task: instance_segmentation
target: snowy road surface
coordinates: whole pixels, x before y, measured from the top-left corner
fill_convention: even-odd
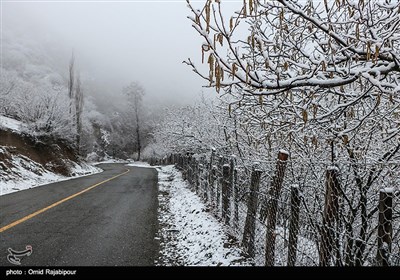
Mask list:
[[[32,255],[21,257],[21,265],[54,266],[98,266],[102,265],[117,266],[153,265],[158,256],[159,246],[156,236],[158,224],[157,217],[157,170],[150,168],[133,167],[122,164],[101,164],[104,172],[89,176],[51,184],[6,195],[0,197],[0,266],[8,266],[12,264],[7,260],[8,248],[18,251],[24,251],[27,245],[32,245]]]

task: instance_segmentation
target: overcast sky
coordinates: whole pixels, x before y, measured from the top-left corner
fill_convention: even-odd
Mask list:
[[[189,57],[199,63],[201,59],[200,47],[202,40],[192,27],[190,21],[186,18],[190,13],[185,1],[100,1],[25,1],[21,2],[13,1],[2,1],[2,14],[3,32],[11,31],[14,36],[28,36],[39,42],[47,49],[60,59],[60,63],[66,64],[73,48],[75,53],[77,62],[81,71],[86,77],[97,81],[110,83],[115,88],[121,88],[132,80],[140,81],[150,95],[158,94],[161,99],[174,97],[180,99],[187,97],[191,98],[200,92],[205,82],[181,62]],[[202,5],[203,1],[195,5]]]

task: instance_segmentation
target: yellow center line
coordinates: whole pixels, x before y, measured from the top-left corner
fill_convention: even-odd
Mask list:
[[[59,205],[88,191],[98,186],[117,178],[129,172],[131,170],[127,169],[128,170],[118,175],[112,177],[103,181],[93,185],[79,192],[69,196],[52,204],[33,213],[26,216],[7,225],[1,228],[0,229],[0,233],[1,233],[13,227],[30,219],[46,211]]]

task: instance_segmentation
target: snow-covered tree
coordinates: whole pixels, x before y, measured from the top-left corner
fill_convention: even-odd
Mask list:
[[[75,58],[74,52],[72,53],[69,64],[68,69],[68,80],[67,84],[69,101],[69,113],[74,125],[75,138],[75,142],[78,153],[80,153],[82,133],[82,118],[83,104],[84,100],[83,93],[81,78],[79,73],[76,73]]]
[[[127,86],[123,88],[123,93],[127,96],[130,106],[133,111],[134,115],[135,131],[136,144],[137,160],[140,160],[141,156],[142,145],[141,132],[141,124],[142,104],[143,96],[145,95],[145,91],[143,87],[137,82],[132,82]]]
[[[387,152],[391,159],[400,144],[398,140],[399,128],[399,67],[399,1],[322,1],[245,1],[240,10],[228,18],[220,1],[207,1],[203,9],[197,9],[188,2],[193,15],[189,17],[195,30],[205,39],[201,47],[202,62],[209,65],[208,73],[201,72],[189,58],[187,62],[196,73],[205,79],[210,87],[214,87],[219,92],[222,88],[226,94],[223,98],[229,111],[243,127],[252,130],[245,133],[249,141],[264,145],[271,143],[280,143],[292,151],[292,157],[302,157],[304,153],[310,155],[310,147],[317,148],[323,146],[325,151],[324,159],[333,161],[341,156],[350,159],[371,157],[377,160],[387,160]],[[370,139],[375,146],[368,145],[365,139]],[[255,128],[260,128],[257,133],[253,133]]]
[[[228,126],[235,154],[241,151],[243,159],[269,160],[278,149],[284,148],[290,151],[296,181],[302,181],[306,184],[317,184],[313,179],[307,179],[310,173],[318,174],[329,165],[335,164],[340,167],[343,185],[341,191],[343,211],[342,220],[348,246],[345,253],[350,258],[345,262],[359,264],[365,262],[368,255],[365,244],[371,241],[374,226],[368,218],[373,216],[376,210],[373,198],[382,178],[393,178],[394,167],[393,162],[398,162],[400,146],[400,108],[399,103],[400,83],[400,1],[370,1],[291,1],[287,0],[267,1],[244,1],[239,10],[228,18],[223,1],[207,1],[200,10],[187,1],[192,14],[189,18],[194,28],[204,40],[201,49],[202,62],[208,65],[208,71],[203,71],[190,58],[185,62],[212,87],[221,92],[220,117],[231,119]],[[305,198],[322,204],[318,197],[308,193]],[[319,216],[310,212],[310,219],[318,220]]]
[[[193,26],[205,41],[201,47],[202,61],[210,66],[208,73],[202,73],[189,58],[187,62],[195,72],[208,81],[208,85],[218,90],[223,89],[233,97],[229,106],[233,110],[244,105],[250,108],[258,104],[263,105],[267,115],[275,115],[269,119],[276,120],[277,111],[285,111],[284,117],[288,125],[301,121],[305,123],[312,122],[322,125],[342,117],[354,120],[330,129],[333,137],[345,137],[378,111],[380,106],[387,106],[393,104],[386,112],[398,113],[398,102],[400,63],[399,1],[325,1],[316,3],[315,1],[244,1],[242,8],[228,19],[223,12],[223,3],[209,0],[201,10],[195,8],[189,3],[189,7],[194,14],[190,18]],[[387,137],[394,137],[398,132],[398,118],[394,118]]]
[[[199,72],[190,59],[187,63],[200,75],[218,90],[223,87],[244,95],[268,96],[285,95],[290,90],[302,90],[306,87],[313,87],[313,91],[306,94],[310,99],[313,93],[326,89],[332,90],[335,95],[348,97],[343,104],[349,106],[351,101],[355,102],[367,91],[368,87],[355,94],[343,93],[345,85],[350,85],[356,82],[367,83],[389,98],[395,98],[394,94],[399,91],[400,54],[399,49],[399,1],[394,0],[390,1],[327,1],[322,2],[281,0],[275,1],[244,1],[243,7],[228,20],[223,16],[221,2],[208,0],[202,10],[195,9],[189,2],[189,7],[193,13],[191,20],[193,26],[205,41],[201,48],[204,60],[210,67],[208,75]],[[247,36],[243,36],[243,28],[247,29]]]

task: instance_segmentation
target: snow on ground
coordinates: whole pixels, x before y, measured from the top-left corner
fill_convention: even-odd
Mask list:
[[[127,166],[142,167],[155,168],[155,167],[150,165],[149,163],[145,162],[135,161],[135,162],[127,164]]]
[[[10,193],[27,189],[54,182],[68,180],[74,178],[80,177],[102,172],[102,169],[83,163],[78,164],[71,162],[72,167],[70,172],[75,176],[68,177],[53,173],[46,169],[41,165],[24,156],[19,155],[17,156],[13,155],[11,161],[13,166],[10,168],[10,172],[4,173],[0,171],[0,195],[4,195]]]
[[[20,121],[3,116],[0,116],[0,128],[3,128],[17,132],[21,131],[23,125],[22,124]]]
[[[159,232],[160,244],[160,255],[157,265],[217,266],[236,266],[251,265],[251,262],[244,257],[240,249],[233,239],[228,237],[223,227],[216,218],[211,215],[207,208],[196,194],[189,189],[187,184],[183,181],[181,173],[172,165],[157,167],[159,180],[159,216],[160,228]]]
[[[49,171],[39,164],[22,155],[17,156],[13,155],[11,160],[13,167],[9,168],[11,172],[4,173],[0,171],[0,195],[4,195],[10,193],[27,189],[55,182],[62,181],[98,173],[104,171],[100,168],[96,167],[98,164],[107,163],[127,163],[130,161],[115,159],[110,159],[103,161],[89,164],[83,163],[78,164],[71,162],[72,165],[71,172],[75,176],[69,177],[63,176]],[[145,162],[135,162],[128,164],[130,166],[149,167],[154,168]],[[0,146],[0,152],[6,152],[2,150]],[[11,125],[7,128],[11,129]],[[15,120],[9,119],[9,120],[13,121]],[[7,124],[13,123],[11,122]]]
[[[110,158],[110,159],[105,160],[98,162],[91,163],[94,165],[104,164],[109,163],[127,163],[130,161],[119,159]]]

